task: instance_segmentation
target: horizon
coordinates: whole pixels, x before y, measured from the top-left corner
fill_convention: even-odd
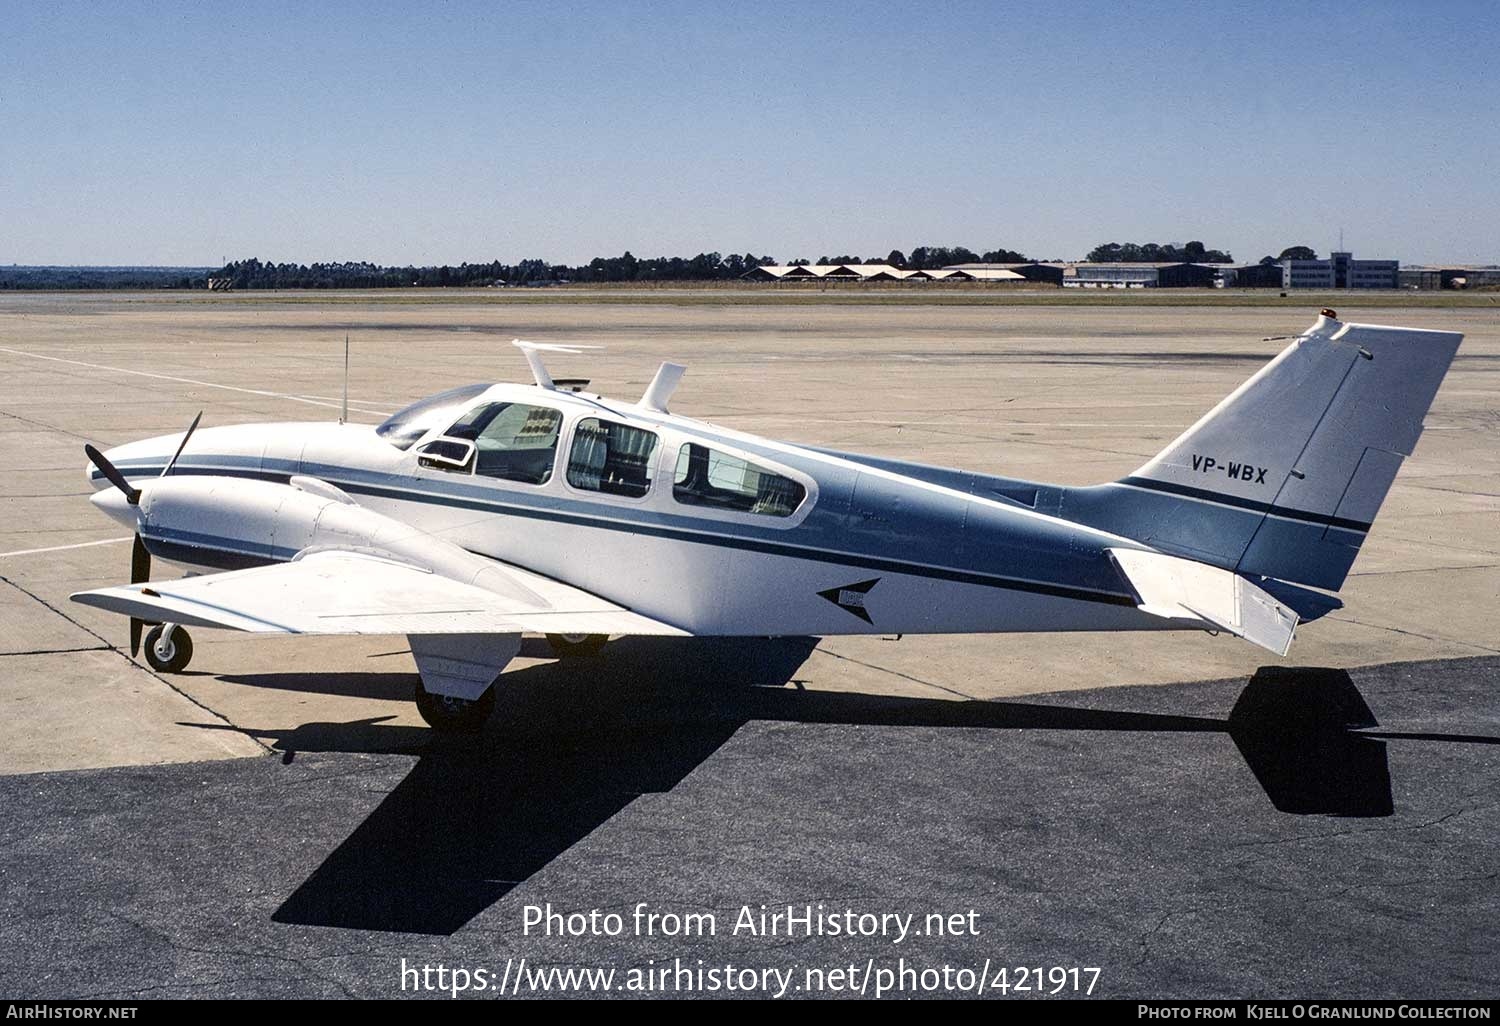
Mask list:
[[[1500,129],[1481,100],[1495,89],[1500,35],[1490,5],[1458,0],[1426,10],[1383,1],[1346,9],[1335,5],[1146,3],[1069,20],[1017,4],[963,2],[802,10],[794,23],[753,10],[706,9],[675,2],[633,8],[455,5],[429,10],[381,2],[349,10],[275,3],[252,12],[167,3],[139,7],[35,6],[12,11],[0,47],[0,126],[14,150],[0,175],[1,265],[75,267],[219,267],[239,253],[269,253],[276,263],[372,262],[384,266],[457,266],[487,252],[572,266],[625,251],[650,257],[711,252],[701,240],[786,261],[835,253],[884,254],[891,238],[977,241],[1051,259],[1108,242],[1204,242],[1250,264],[1295,244],[1412,264],[1500,263],[1500,196],[1490,180],[1500,161]]]
[[[232,265],[257,260],[266,265],[286,264],[306,267],[360,264],[389,269],[405,268],[422,269],[500,264],[513,267],[527,260],[540,259],[551,267],[579,268],[590,263],[565,264],[539,257],[512,259],[466,260],[435,264],[379,264],[365,260],[320,260],[301,262],[267,260],[257,257],[244,257],[217,264],[36,264],[13,262],[0,266],[11,269],[45,270],[194,271],[216,271]],[[1085,258],[1052,258],[1030,257],[1024,261],[964,261],[958,263],[1029,264],[1054,264],[1135,263],[1151,264],[1194,263],[1213,265],[1245,266],[1260,263],[1264,258],[1223,261],[1090,261]],[[1411,263],[1401,261],[1401,267],[1419,267],[1423,266],[1457,268],[1467,266],[1500,267],[1500,260],[1485,261],[1446,261]],[[647,257],[628,250],[623,254],[599,254],[594,258],[610,259],[631,254],[644,261],[686,257],[688,254],[658,254]],[[871,256],[845,261],[830,261],[823,266],[836,266],[841,263],[872,265],[886,262],[886,257]],[[789,266],[804,259],[813,266],[821,265],[811,258],[793,257],[768,266]],[[1333,251],[1316,253],[1315,260],[1327,260]],[[1365,256],[1356,253],[1354,258],[1378,260],[1387,258]],[[718,251],[700,249],[699,255]],[[1275,259],[1278,254],[1265,254]]]

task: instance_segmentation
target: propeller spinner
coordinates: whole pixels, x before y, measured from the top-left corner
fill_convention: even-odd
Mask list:
[[[94,446],[86,444],[84,448],[88,458],[124,497],[126,502],[132,506],[138,506],[142,490],[132,486],[122,473]],[[134,537],[131,555],[130,584],[146,583],[150,579],[151,557],[138,531]],[[164,478],[174,469],[188,442],[199,425],[203,414],[201,410],[192,422],[174,454],[159,476]],[[138,654],[145,621],[131,616],[129,624],[130,655],[133,659]]]

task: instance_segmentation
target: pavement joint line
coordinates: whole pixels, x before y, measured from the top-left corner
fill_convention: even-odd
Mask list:
[[[0,414],[20,422],[89,442],[96,441],[93,437],[84,435],[44,422],[25,417],[6,411],[0,410]]]
[[[1384,533],[1394,540],[1415,544],[1437,544],[1442,547],[1460,551],[1467,551],[1488,556],[1500,556],[1500,551],[1487,549],[1469,545],[1457,546],[1431,542],[1429,538],[1413,537],[1399,533],[1395,530],[1388,530]]]
[[[1458,645],[1475,649],[1479,651],[1491,654],[1500,654],[1500,649],[1491,648],[1473,643],[1436,635],[1424,634],[1420,632],[1355,619],[1351,617],[1331,615],[1325,617],[1331,621],[1348,623],[1373,629],[1382,630],[1432,641]]]
[[[1421,484],[1416,481],[1405,482],[1406,486],[1419,489],[1464,495],[1500,498],[1500,492],[1489,492],[1466,489]]]
[[[146,673],[189,702],[219,720],[232,729],[238,730],[237,726],[225,716],[199,700],[147,666],[141,665],[105,637],[40,596],[6,576],[0,574],[0,581],[22,593],[58,616],[82,630],[102,643],[102,648],[114,652],[132,667]],[[275,751],[257,738],[251,737],[252,741],[268,753]]]
[[[1486,564],[1464,564],[1447,566],[1423,567],[1377,571],[1368,571],[1352,573],[1348,577],[1371,577],[1404,574],[1480,570],[1500,568],[1500,564],[1494,563]]]
[[[337,409],[341,408],[341,403],[320,401],[291,394],[222,384],[204,380],[162,374],[34,353],[8,347],[0,347],[0,352],[35,359],[72,365],[115,373],[126,374],[179,383],[219,389],[264,397],[277,398]]]
[[[944,693],[969,701],[984,701],[975,696],[898,671],[825,649],[820,646],[813,650],[814,654],[821,654],[895,676]]]
[[[95,651],[104,651],[113,650],[114,646],[107,644],[54,649],[38,649],[10,652],[0,652],[0,658],[7,658],[11,657],[76,653]]]
[[[106,638],[80,621],[70,616],[62,610],[45,599],[6,576],[0,574],[0,581],[9,585],[63,619],[82,630],[110,649],[116,649],[115,645]]]

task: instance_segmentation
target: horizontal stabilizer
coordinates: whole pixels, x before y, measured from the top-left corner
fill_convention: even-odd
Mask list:
[[[1232,571],[1171,555],[1134,549],[1114,548],[1107,550],[1136,593],[1140,610],[1169,619],[1197,620],[1240,637],[1282,656],[1289,650],[1299,615],[1266,591]]]
[[[73,601],[146,620],[263,633],[326,635],[430,635],[538,633],[642,635],[681,635],[685,632],[570,586],[497,562],[492,569],[515,587],[502,591],[452,580],[421,567],[355,551],[327,550],[308,553],[287,563],[175,580],[113,587],[74,594]]]
[[[1311,622],[1345,606],[1343,601],[1336,596],[1271,578],[1260,578],[1257,585],[1296,614],[1301,624]]]

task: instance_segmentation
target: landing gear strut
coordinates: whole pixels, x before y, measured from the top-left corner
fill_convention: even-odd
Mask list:
[[[149,666],[158,673],[177,673],[186,668],[192,658],[193,644],[188,632],[180,626],[168,623],[152,626],[144,638],[144,655]]]
[[[426,723],[435,730],[447,733],[474,733],[481,729],[492,713],[495,703],[495,692],[493,684],[476,699],[468,699],[431,692],[426,689],[419,678],[415,691],[415,702],[419,712]]]

